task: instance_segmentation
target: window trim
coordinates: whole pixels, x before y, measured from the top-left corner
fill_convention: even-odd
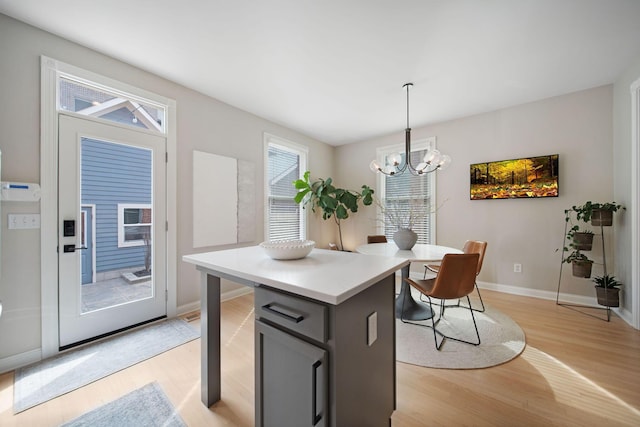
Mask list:
[[[404,152],[405,147],[404,144],[396,144],[376,148],[376,160],[382,165],[386,165],[386,159],[389,155],[400,152]],[[433,136],[412,141],[411,152],[436,148],[437,137]],[[385,181],[386,175],[377,172],[376,187],[376,193],[380,195],[381,202],[384,203],[386,187]],[[436,244],[437,240],[436,235],[436,213],[429,216],[429,222],[430,238],[428,244]],[[436,188],[437,172],[430,173],[431,177],[429,188],[429,192],[431,197],[434,202],[433,205],[437,207],[437,195]],[[385,234],[384,218],[381,212],[377,211],[377,234]],[[408,170],[404,173],[410,173]]]
[[[265,241],[269,239],[269,193],[268,170],[268,152],[270,146],[286,151],[292,152],[300,157],[300,166],[299,168],[300,174],[299,178],[303,178],[304,174],[308,169],[308,160],[309,148],[303,145],[269,133],[264,132],[263,138],[264,181],[264,228],[263,232]],[[300,235],[302,240],[307,239],[308,221],[308,210],[300,208]]]
[[[144,246],[144,240],[139,240],[125,241],[125,228],[128,226],[132,226],[149,225],[153,231],[153,212],[151,204],[136,204],[118,203],[117,206],[118,232],[118,248],[127,247],[135,247]],[[152,209],[151,222],[147,224],[146,223],[132,224],[124,224],[124,209]]]

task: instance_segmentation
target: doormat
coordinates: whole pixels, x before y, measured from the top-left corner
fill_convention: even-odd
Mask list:
[[[181,319],[171,319],[122,334],[51,358],[16,370],[14,381],[14,413],[18,413],[83,386],[188,342],[201,336],[199,331]]]
[[[169,427],[187,427],[182,419],[158,384],[154,382],[133,391],[111,402],[101,406],[62,425],[62,427],[79,427],[83,426],[100,427],[111,427],[115,426],[124,427],[154,427],[158,426]]]

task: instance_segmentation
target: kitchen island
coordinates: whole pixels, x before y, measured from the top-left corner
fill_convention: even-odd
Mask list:
[[[394,306],[395,272],[408,264],[409,260],[344,252],[315,249],[305,258],[297,260],[272,260],[259,246],[183,256],[183,260],[196,265],[201,274],[201,397],[204,404],[209,406],[221,399],[220,380],[220,278],[255,288],[255,378],[256,426],[285,425],[337,426],[344,425],[390,425],[389,418],[395,407],[395,339]]]

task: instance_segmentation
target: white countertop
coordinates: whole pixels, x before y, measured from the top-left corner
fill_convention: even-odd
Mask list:
[[[275,288],[335,305],[339,304],[397,270],[407,265],[409,261],[405,259],[386,256],[365,255],[356,253],[315,249],[305,258],[296,260],[274,260],[268,257],[262,248],[258,246],[187,255],[183,256],[183,261],[194,264],[213,273],[218,272],[258,284],[262,284]]]

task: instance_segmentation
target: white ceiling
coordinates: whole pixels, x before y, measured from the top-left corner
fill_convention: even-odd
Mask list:
[[[0,0],[0,12],[8,15],[171,80],[249,112],[336,146],[403,130],[406,123],[404,83],[411,81],[411,127],[419,126],[612,83],[631,62],[640,57],[640,0],[149,0],[111,0],[100,2],[81,0]]]

